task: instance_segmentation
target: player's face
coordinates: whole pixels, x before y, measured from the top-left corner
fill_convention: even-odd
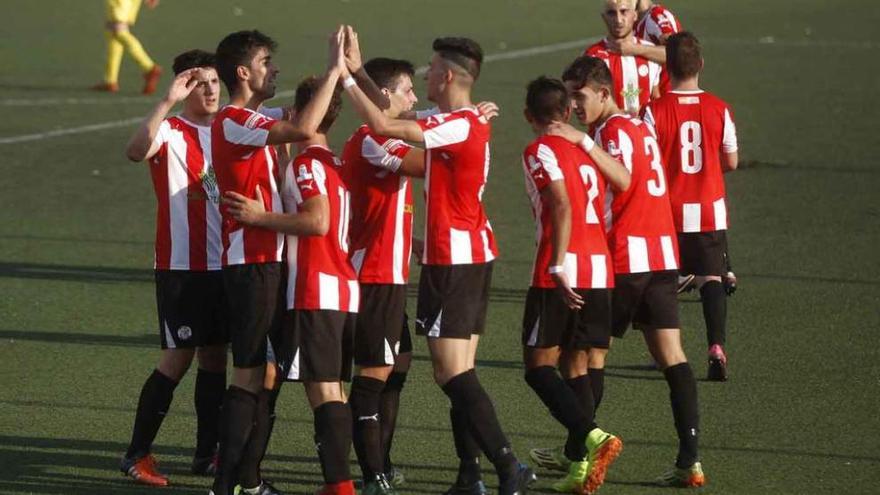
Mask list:
[[[606,25],[608,33],[612,38],[619,39],[626,38],[632,33],[637,17],[635,9],[633,9],[631,4],[625,0],[608,0],[606,3],[601,15]]]
[[[427,100],[437,103],[440,96],[444,90],[447,84],[447,79],[448,69],[441,56],[435,53],[432,57],[428,70],[425,75],[425,79],[427,83]]]
[[[586,85],[579,89],[575,89],[575,83],[566,80],[565,84],[571,96],[572,107],[575,114],[580,122],[585,125],[591,125],[599,119],[603,111],[606,96],[602,90],[596,91]]]
[[[256,53],[248,67],[250,76],[248,82],[251,89],[255,94],[264,99],[272,98],[275,94],[276,90],[276,78],[279,72],[273,62],[271,53],[266,47],[261,47],[257,49]]]
[[[401,74],[397,79],[394,91],[385,90],[390,100],[392,110],[398,115],[403,112],[411,110],[418,100],[413,89],[413,83],[411,77],[406,74]]]
[[[217,112],[219,108],[220,84],[218,75],[214,68],[201,68],[194,78],[199,82],[187,98],[185,104],[190,110],[199,115],[209,115]]]

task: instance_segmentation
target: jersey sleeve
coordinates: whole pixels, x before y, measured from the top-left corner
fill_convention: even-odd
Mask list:
[[[268,137],[269,131],[278,121],[262,114],[246,109],[235,108],[224,114],[222,124],[224,137],[227,141],[248,151],[266,146]]]
[[[734,124],[732,113],[729,108],[725,108],[724,113],[723,138],[722,139],[722,151],[725,153],[732,153],[738,151],[738,146],[735,122]]]
[[[470,121],[466,118],[459,115],[445,114],[437,114],[426,119],[418,120],[417,122],[423,130],[424,140],[426,149],[434,149],[454,152],[466,141],[470,133]]]
[[[289,181],[290,191],[297,203],[300,204],[311,198],[322,195],[327,195],[326,182],[326,175],[324,165],[321,161],[310,157],[304,157],[293,161],[289,173],[293,175]]]
[[[633,144],[627,134],[621,131],[616,122],[617,119],[613,119],[598,130],[594,139],[606,152],[625,166],[630,173],[632,173],[632,162]]]
[[[540,144],[535,148],[530,148],[525,151],[523,158],[526,171],[533,180],[538,191],[542,190],[554,181],[563,180],[563,175],[558,162],[557,156],[550,147],[544,144]]]
[[[413,147],[398,139],[394,139],[378,137],[368,135],[364,137],[361,146],[361,155],[367,162],[374,166],[393,172],[397,172],[405,157]]]
[[[156,153],[150,158],[149,162],[152,164],[160,163],[167,155],[167,145],[171,132],[171,127],[168,120],[163,120],[159,127],[151,145],[151,148],[158,146]]]
[[[276,120],[283,120],[284,111],[283,107],[267,107],[261,106],[259,109],[259,113],[271,119]]]

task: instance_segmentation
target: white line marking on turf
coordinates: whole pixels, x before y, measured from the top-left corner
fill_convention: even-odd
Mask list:
[[[71,128],[54,130],[41,133],[4,137],[0,138],[0,144],[9,144],[40,140],[68,135],[85,133],[120,127],[128,126],[142,121],[144,116],[125,119],[95,124]]]

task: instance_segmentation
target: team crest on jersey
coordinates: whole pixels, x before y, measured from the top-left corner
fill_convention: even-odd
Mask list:
[[[640,65],[638,68],[638,73],[640,77],[647,77],[649,73],[649,70],[647,65]]]
[[[185,325],[180,327],[179,327],[177,331],[177,335],[180,340],[188,340],[192,335],[192,331],[190,327]]]
[[[208,167],[206,170],[200,173],[199,177],[208,200],[215,204],[219,204],[219,196],[220,196],[215,173],[212,167]]]
[[[257,113],[252,113],[245,122],[244,126],[250,129],[255,129],[261,124],[266,121],[265,117]]]
[[[313,181],[314,177],[312,173],[310,173],[307,167],[303,164],[301,164],[298,169],[296,180],[297,183],[302,189],[307,190],[305,189],[311,190],[313,187]]]
[[[621,153],[615,142],[612,140],[608,140],[608,142],[606,148],[607,152],[613,156],[619,156]]]

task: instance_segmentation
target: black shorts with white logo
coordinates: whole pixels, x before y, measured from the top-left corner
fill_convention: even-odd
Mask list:
[[[357,313],[329,310],[290,310],[285,313],[283,343],[283,357],[278,358],[285,380],[305,382],[335,382],[351,380],[354,339],[356,325]],[[280,351],[276,347],[276,355]]]
[[[699,276],[722,276],[727,272],[725,258],[727,250],[727,243],[726,230],[708,232],[679,233],[678,238],[681,266],[679,271],[684,274],[691,274]]]
[[[616,338],[623,337],[631,323],[635,328],[646,330],[680,327],[677,296],[678,272],[674,270],[666,270],[629,274],[616,274],[612,300],[612,336]]]
[[[388,366],[393,365],[399,352],[403,333],[408,333],[406,326],[406,285],[384,284],[361,284],[360,289],[360,301],[355,334],[354,361],[357,366]]]
[[[434,338],[449,338],[470,339],[473,334],[482,334],[484,330],[491,282],[493,262],[478,264],[446,265],[424,265],[421,270],[417,305],[416,334]]]
[[[156,270],[155,275],[157,307],[161,349],[183,349],[222,344],[228,341],[224,312],[225,302],[222,275],[220,271]]]
[[[558,346],[564,350],[584,350],[590,348],[608,348],[610,339],[611,319],[611,289],[573,289],[584,299],[584,304],[580,310],[573,310],[568,307],[557,289],[530,287],[527,293],[523,321],[522,342],[523,346],[535,348],[548,348]]]
[[[238,368],[249,368],[265,365],[267,354],[267,337],[275,340],[281,329],[281,319],[284,307],[284,279],[281,263],[257,263],[227,266],[223,268],[223,279],[228,301],[227,307],[228,323],[234,366]]]

